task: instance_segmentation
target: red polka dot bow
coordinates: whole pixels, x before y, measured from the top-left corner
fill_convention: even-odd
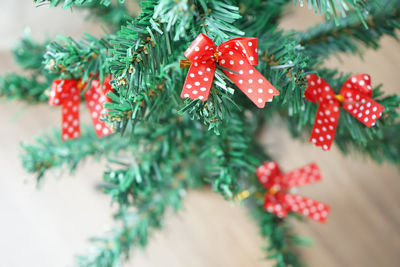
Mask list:
[[[347,79],[340,91],[340,94],[336,95],[328,83],[322,79],[318,78],[315,74],[307,75],[308,82],[308,86],[305,92],[305,98],[314,103],[319,103],[319,105],[310,139],[316,146],[321,146],[323,150],[329,150],[333,142],[338,122],[340,106],[365,125],[369,127],[374,126],[377,119],[381,117],[384,107],[371,99],[372,95],[370,76],[365,74],[354,75]]]
[[[204,101],[208,98],[213,79],[217,63],[222,67],[224,72],[259,108],[263,108],[266,102],[271,102],[274,96],[279,95],[279,91],[251,65],[258,65],[258,47],[257,38],[236,38],[223,43],[217,47],[210,38],[203,34],[200,34],[184,53],[185,57],[192,62],[181,94],[181,98],[199,99]]]
[[[320,202],[298,195],[291,194],[287,192],[290,188],[304,185],[316,182],[322,179],[318,166],[313,163],[287,173],[281,173],[278,164],[275,162],[266,162],[257,169],[257,176],[260,182],[267,190],[265,198],[264,207],[267,211],[275,214],[279,217],[284,218],[290,212],[295,212],[302,215],[305,215],[318,222],[325,222],[329,213],[330,207]]]
[[[52,84],[49,100],[49,105],[62,105],[62,139],[63,141],[80,137],[79,107],[81,91],[86,85],[77,80],[68,79],[64,80],[54,80]],[[100,120],[101,115],[106,111],[103,107],[104,102],[109,101],[105,94],[112,89],[107,78],[104,84],[100,84],[98,80],[93,80],[90,88],[85,91],[84,95],[92,120],[98,138],[111,134],[112,130],[106,125],[106,123]]]

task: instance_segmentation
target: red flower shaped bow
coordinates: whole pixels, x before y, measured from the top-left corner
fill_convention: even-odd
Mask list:
[[[344,109],[361,122],[369,127],[374,126],[377,119],[381,117],[384,107],[372,99],[372,95],[371,80],[369,75],[363,74],[354,75],[347,79],[340,91],[340,95],[336,95],[328,83],[322,79],[318,78],[315,74],[307,75],[308,82],[308,86],[305,92],[305,98],[314,103],[319,103],[319,105],[310,139],[316,146],[321,146],[323,150],[329,150],[333,142],[336,131],[339,115],[339,109],[342,104]]]
[[[265,197],[264,207],[267,211],[275,214],[279,217],[284,218],[290,212],[295,212],[302,215],[305,215],[318,222],[325,222],[329,213],[330,207],[320,202],[298,195],[287,193],[290,188],[297,186],[301,186],[316,182],[322,179],[318,166],[313,163],[287,173],[281,173],[278,164],[275,162],[266,162],[257,169],[257,176],[261,184],[267,189],[267,193]]]
[[[79,107],[81,90],[87,85],[82,83],[78,80],[67,79],[65,80],[54,80],[52,84],[49,100],[50,105],[62,105],[62,141],[81,137],[80,136]],[[100,120],[101,115],[106,111],[103,107],[103,103],[110,100],[105,96],[108,91],[112,90],[111,86],[109,83],[110,79],[106,79],[103,85],[97,80],[93,80],[90,88],[86,90],[84,94],[96,133],[99,138],[111,134],[112,130],[106,125],[106,123]]]
[[[279,91],[251,65],[258,65],[258,45],[257,38],[236,38],[223,43],[217,47],[210,38],[203,34],[200,34],[184,53],[185,57],[192,62],[181,94],[181,98],[199,99],[204,101],[208,98],[214,75],[217,63],[224,68],[224,72],[259,108],[263,108],[266,102],[271,102],[274,96],[279,95]]]

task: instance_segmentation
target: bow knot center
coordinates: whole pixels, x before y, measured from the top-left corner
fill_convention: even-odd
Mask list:
[[[241,200],[240,201],[245,199],[249,197],[250,196],[250,192],[247,190],[245,190],[241,192],[236,195],[237,199]]]
[[[79,89],[83,89],[85,85],[85,84],[82,83],[80,79],[77,84],[77,88]]]
[[[218,64],[219,60],[219,53],[218,48],[214,53],[213,55],[215,59],[215,60]]]
[[[335,95],[335,97],[341,104],[344,100],[344,96],[340,94],[336,94],[338,95]]]
[[[275,194],[279,192],[280,191],[280,187],[279,185],[276,185],[272,186],[272,187],[268,189],[268,194]]]

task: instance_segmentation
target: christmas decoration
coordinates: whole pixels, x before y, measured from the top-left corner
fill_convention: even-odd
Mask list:
[[[61,137],[63,141],[80,137],[79,107],[81,90],[86,86],[86,84],[82,84],[80,80],[65,79],[67,80],[57,80],[53,81],[51,88],[49,100],[50,105],[62,105],[62,135]],[[93,80],[89,89],[85,91],[84,95],[96,133],[99,138],[111,134],[112,130],[108,127],[106,123],[100,120],[100,117],[105,114],[106,111],[103,106],[107,99],[105,94],[112,89],[108,78],[104,84],[100,84],[99,80]]]
[[[223,72],[243,91],[250,100],[260,108],[264,107],[266,102],[271,102],[274,96],[280,95],[277,89],[256,70],[252,65],[258,65],[258,39],[245,37],[232,39],[221,44],[217,47],[210,38],[201,33],[193,42],[185,52],[185,57],[189,59],[192,63],[188,72],[183,89],[181,93],[181,98],[199,99],[203,101],[207,100],[209,95],[210,89],[213,83],[214,74],[217,64],[222,67]]]
[[[289,213],[300,213],[320,222],[326,220],[330,208],[323,204],[294,194],[292,187],[317,182],[322,178],[315,164],[293,172],[281,173],[276,163],[266,163],[256,171],[260,180],[254,178],[254,170],[267,158],[282,157],[281,140],[275,140],[273,150],[269,141],[265,150],[260,148],[260,132],[285,124],[292,137],[302,139],[309,126],[315,124],[311,140],[329,150],[333,139],[344,154],[358,153],[378,162],[400,165],[399,112],[400,96],[387,95],[378,87],[374,89],[374,95],[379,97],[379,105],[372,101],[369,75],[359,75],[349,78],[337,97],[326,82],[310,75],[308,89],[305,80],[306,74],[317,73],[333,85],[341,84],[351,73],[342,73],[325,62],[334,54],[360,54],[366,48],[378,48],[382,37],[397,37],[400,26],[400,0],[373,0],[365,1],[343,0],[294,1],[309,3],[314,10],[326,15],[323,22],[302,31],[284,30],[279,23],[293,1],[285,0],[254,1],[208,0],[185,1],[181,0],[142,0],[137,11],[135,1],[73,0],[33,0],[43,8],[59,6],[76,11],[84,9],[98,26],[107,28],[101,38],[85,33],[82,38],[58,37],[40,44],[25,35],[13,52],[15,60],[28,74],[0,74],[0,97],[10,99],[18,99],[32,103],[46,103],[51,85],[50,105],[62,105],[63,127],[38,136],[33,144],[23,143],[23,167],[42,183],[53,174],[52,170],[63,168],[73,171],[88,157],[103,158],[104,170],[98,183],[104,193],[115,205],[114,227],[103,235],[94,237],[88,252],[76,258],[76,266],[86,267],[101,266],[107,267],[122,266],[133,250],[148,244],[152,233],[165,225],[167,212],[180,210],[188,191],[209,186],[229,202],[243,192],[244,206],[254,218],[267,245],[263,252],[279,267],[303,265],[295,247],[300,240],[288,222],[300,216],[285,216]],[[79,118],[79,102],[83,94],[94,122],[80,131]],[[100,116],[112,122],[114,134],[106,138],[97,138],[111,133],[111,129],[99,120]],[[305,98],[319,104],[316,121],[312,113],[316,105],[306,102]],[[264,207],[257,193],[264,192],[262,185],[267,189]],[[179,68],[177,59],[187,57],[183,63],[189,70]],[[340,105],[346,110],[338,123]],[[259,109],[278,95],[267,109]],[[368,128],[379,117],[379,123],[376,127]],[[232,95],[232,88],[243,90]],[[111,82],[114,89],[106,95]],[[82,81],[65,78],[80,77]],[[385,107],[384,117],[379,116]]]
[[[319,222],[325,222],[329,213],[330,207],[320,202],[298,195],[288,193],[288,190],[294,187],[308,184],[320,181],[322,178],[318,166],[313,163],[287,173],[281,173],[278,164],[275,162],[264,162],[263,165],[257,168],[257,176],[260,182],[267,190],[265,198],[264,207],[267,211],[275,214],[279,217],[283,218],[287,216],[288,212],[295,212],[299,214],[307,216],[312,219]]]
[[[329,150],[333,142],[338,122],[341,106],[350,114],[368,127],[374,126],[377,119],[382,116],[382,112],[385,108],[381,105],[372,99],[372,94],[371,79],[369,75],[365,74],[354,75],[348,78],[342,87],[339,94],[335,95],[334,91],[326,81],[320,78],[315,73],[307,76],[308,82],[308,86],[305,92],[306,99],[314,103],[319,103],[319,104],[310,140],[313,143],[317,146],[321,146],[323,150]]]

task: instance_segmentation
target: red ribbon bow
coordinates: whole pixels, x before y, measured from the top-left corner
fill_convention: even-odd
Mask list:
[[[193,42],[185,52],[184,55],[192,62],[181,94],[182,98],[198,99],[205,101],[208,97],[212,83],[217,63],[228,70],[223,70],[226,75],[260,108],[264,107],[266,102],[271,102],[274,96],[279,95],[279,91],[251,65],[258,65],[258,43],[257,38],[236,38],[223,43],[217,47],[210,38],[201,33]]]
[[[80,136],[79,107],[81,90],[86,86],[86,84],[82,84],[80,80],[65,79],[67,80],[54,80],[52,84],[49,100],[50,105],[62,105],[62,141],[81,137]],[[111,86],[109,83],[110,79],[107,77],[103,85],[97,80],[93,80],[90,88],[85,91],[84,95],[92,120],[96,133],[99,138],[110,134],[114,132],[108,127],[106,123],[100,120],[101,115],[106,111],[103,107],[104,103],[110,100],[105,96],[108,91],[112,90]]]
[[[264,162],[262,166],[257,169],[257,176],[261,184],[268,190],[265,198],[264,207],[267,211],[275,214],[279,217],[284,218],[290,212],[295,212],[302,215],[305,215],[314,220],[320,222],[325,222],[329,213],[330,207],[320,202],[298,195],[287,193],[290,188],[297,186],[301,186],[316,182],[322,179],[318,166],[313,163],[284,174],[280,170],[278,164],[275,162]]]
[[[372,95],[371,79],[369,75],[365,74],[360,74],[352,76],[345,82],[340,91],[340,95],[335,95],[334,91],[327,82],[319,78],[315,74],[307,75],[308,82],[308,86],[305,92],[305,98],[314,103],[319,103],[319,105],[310,139],[316,146],[321,146],[323,150],[329,150],[333,142],[336,131],[339,115],[339,111],[340,105],[353,116],[368,127],[374,126],[377,119],[382,116],[383,106],[371,99]]]

